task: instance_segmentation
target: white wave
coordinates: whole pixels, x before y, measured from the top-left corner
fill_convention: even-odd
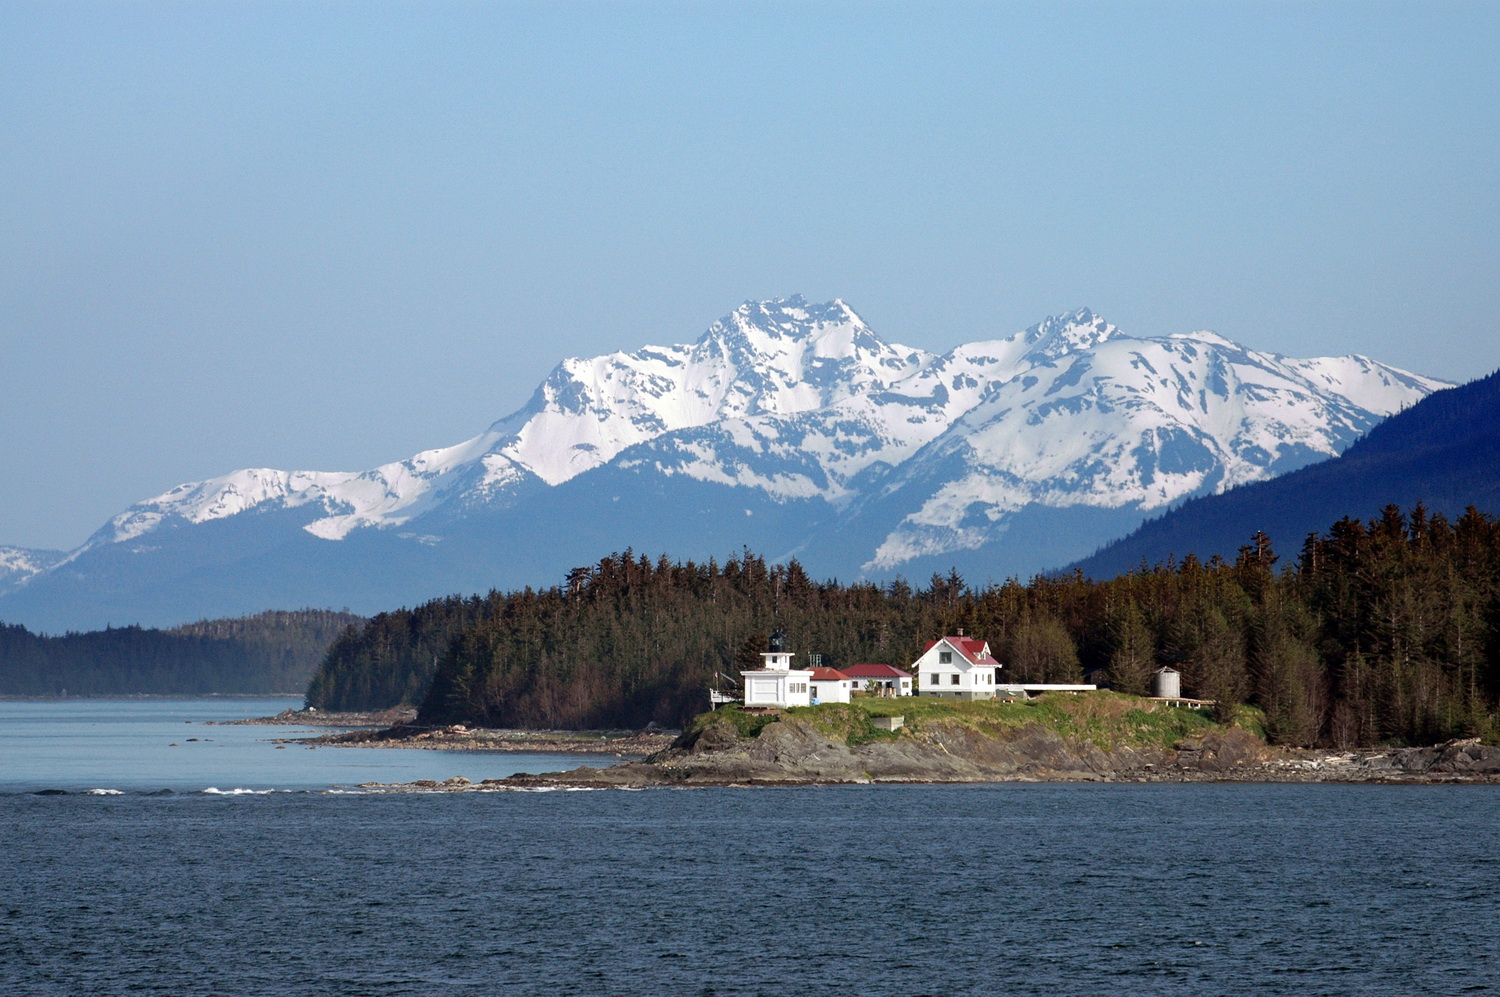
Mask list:
[[[107,788],[94,788],[84,791],[84,795],[107,796],[111,796],[124,795],[122,790]]]
[[[209,795],[223,795],[227,796],[248,795],[268,795],[274,792],[274,790],[255,790],[247,788],[235,788],[227,790],[222,790],[216,787],[208,787],[200,792]]]

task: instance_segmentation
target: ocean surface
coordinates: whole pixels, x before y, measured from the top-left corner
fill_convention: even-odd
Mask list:
[[[119,794],[35,793],[6,774],[0,819],[0,994],[326,995],[331,994],[761,995],[1130,994],[1426,995],[1500,992],[1500,789],[1481,786],[1214,785],[996,785],[374,795],[328,791],[277,758],[245,746],[262,777],[216,780],[282,792],[209,794],[181,771],[136,774]],[[60,770],[42,781],[59,790],[92,783],[102,761],[61,752],[85,777]],[[9,707],[0,723],[0,764],[17,760]],[[188,737],[267,728],[194,728],[177,720]]]
[[[374,781],[401,782],[462,776],[476,782],[523,772],[558,771],[584,764],[605,765],[615,760],[611,756],[436,751],[415,749],[313,747],[296,744],[278,746],[274,740],[329,734],[329,728],[274,726],[223,726],[211,722],[270,716],[303,706],[301,698],[213,698],[201,699],[70,700],[55,702],[0,701],[0,794],[48,789],[151,791],[167,789],[177,792],[325,789]]]

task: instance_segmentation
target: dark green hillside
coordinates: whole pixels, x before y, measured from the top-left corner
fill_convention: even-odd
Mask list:
[[[496,598],[492,593],[489,599],[452,597],[432,601],[412,609],[402,609],[376,615],[359,628],[346,631],[331,645],[308,686],[307,703],[322,710],[347,711],[381,710],[398,705],[416,705],[423,702],[438,661],[459,632],[476,624]]]
[[[969,590],[958,576],[933,576],[927,586],[814,583],[795,563],[774,567],[749,551],[718,566],[613,554],[554,588],[432,603],[344,636],[329,656],[313,686],[316,706],[377,708],[418,699],[423,723],[535,728],[597,728],[685,723],[707,707],[706,688],[717,674],[756,664],[770,629],[783,625],[801,665],[815,652],[833,667],[868,661],[908,666],[931,639],[961,628],[990,642],[1008,682],[1071,682],[1088,672],[1123,693],[1144,693],[1153,669],[1169,664],[1181,672],[1185,694],[1220,702],[1219,719],[1231,719],[1244,703],[1263,710],[1266,733],[1276,743],[1352,746],[1388,742],[1426,743],[1461,736],[1497,737],[1496,698],[1500,691],[1500,523],[1472,510],[1455,521],[1418,507],[1408,515],[1391,506],[1368,524],[1344,519],[1307,542],[1283,572],[1270,538],[1259,534],[1230,560],[1190,558],[1097,583],[1076,575]],[[445,631],[452,635],[431,669],[434,648]]]
[[[1430,510],[1456,519],[1470,506],[1500,512],[1500,374],[1495,374],[1433,395],[1377,425],[1340,456],[1279,477],[1188,502],[1072,566],[1095,578],[1111,577],[1140,565],[1194,553],[1204,560],[1214,555],[1232,557],[1248,531],[1261,530],[1284,544],[1294,543],[1344,517],[1360,516],[1392,504],[1408,509],[1422,502]]]
[[[58,636],[35,635],[22,626],[0,624],[0,696],[23,697],[154,695],[251,694],[297,692],[303,688],[337,636],[364,619],[350,614],[325,610],[275,611],[237,619],[202,621],[167,631],[132,626]]]

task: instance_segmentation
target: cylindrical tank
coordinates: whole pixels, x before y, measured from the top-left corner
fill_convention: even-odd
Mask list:
[[[1157,698],[1174,699],[1181,698],[1180,672],[1169,667],[1163,667],[1155,672],[1152,677],[1152,696]]]

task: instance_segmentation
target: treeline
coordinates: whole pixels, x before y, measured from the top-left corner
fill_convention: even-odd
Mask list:
[[[381,613],[367,621],[361,629],[350,629],[335,639],[308,686],[307,703],[319,709],[349,711],[382,710],[395,705],[416,705],[422,702],[430,685],[439,657],[447,652],[456,634],[479,621],[500,598],[493,592],[488,598],[455,596],[431,601],[416,608]]]
[[[202,621],[170,630],[146,629],[134,626],[52,636],[33,634],[25,626],[0,624],[0,697],[90,697],[128,695],[264,694],[294,692],[305,688],[337,636],[366,622],[361,616],[327,610],[273,611],[239,619]]]
[[[442,601],[378,618],[339,639],[310,688],[310,702],[329,709],[419,704],[422,722],[570,728],[680,724],[706,707],[705,690],[717,675],[756,666],[768,632],[781,625],[804,666],[812,652],[834,667],[867,661],[909,666],[929,640],[957,629],[988,640],[1010,682],[1101,681],[1121,691],[1145,693],[1153,670],[1167,664],[1181,670],[1185,694],[1217,701],[1226,714],[1239,702],[1264,709],[1268,735],[1278,743],[1350,746],[1500,734],[1495,714],[1500,685],[1500,523],[1472,509],[1454,522],[1417,507],[1408,514],[1393,506],[1368,523],[1348,518],[1307,539],[1287,565],[1260,533],[1233,560],[1185,558],[1098,582],[1075,575],[969,589],[958,575],[934,576],[926,587],[815,582],[794,562],[775,566],[748,550],[721,564],[651,560],[627,550],[575,571],[557,588]]]

